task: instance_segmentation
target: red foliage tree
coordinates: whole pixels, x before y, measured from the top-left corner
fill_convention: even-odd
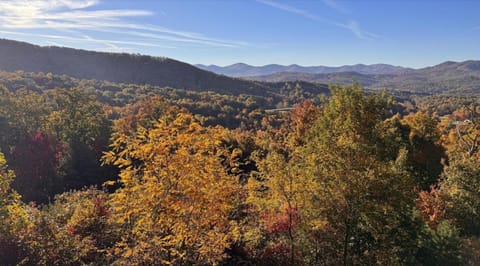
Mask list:
[[[56,190],[56,183],[63,156],[64,145],[58,142],[53,136],[40,132],[35,132],[18,143],[14,148],[12,152],[11,167],[16,173],[16,178],[12,185],[22,196],[24,201],[28,202],[30,201],[45,202],[55,194]]]
[[[445,216],[444,203],[439,194],[438,190],[433,186],[430,191],[420,191],[419,197],[416,201],[417,208],[419,211],[424,221],[426,221],[431,228],[436,228],[437,225],[443,220]]]

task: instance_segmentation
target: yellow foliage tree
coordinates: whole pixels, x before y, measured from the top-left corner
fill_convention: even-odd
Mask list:
[[[15,177],[14,173],[7,168],[7,164],[4,155],[0,151],[0,265],[10,265],[22,259],[23,253],[19,245],[20,239],[17,233],[31,225],[28,220],[28,215],[20,199],[20,195],[9,186]]]
[[[123,238],[116,246],[115,253],[122,256],[121,263],[146,264],[170,264],[174,263],[215,264],[225,258],[225,251],[235,239],[238,231],[235,223],[229,219],[240,187],[236,179],[228,176],[221,162],[221,156],[226,152],[221,146],[221,141],[227,131],[221,127],[211,128],[203,128],[188,112],[169,112],[149,129],[139,126],[134,135],[118,133],[113,141],[112,150],[104,155],[104,163],[113,164],[120,168],[120,182],[122,187],[113,194],[111,203],[113,207],[112,219],[124,230]]]

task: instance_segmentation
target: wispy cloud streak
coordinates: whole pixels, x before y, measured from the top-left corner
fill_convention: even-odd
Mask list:
[[[235,48],[249,46],[249,43],[208,37],[198,33],[179,31],[154,25],[127,22],[127,18],[155,15],[151,11],[131,9],[114,9],[92,10],[100,1],[93,0],[0,0],[0,29],[5,34],[13,34],[51,39],[61,39],[71,42],[86,42],[104,45],[104,49],[114,51],[130,50],[132,46],[145,46],[169,48],[174,48],[178,46],[188,46],[192,45],[199,46]],[[69,34],[67,35],[41,34],[37,31],[46,29]],[[92,38],[99,33],[108,33],[109,39]],[[141,37],[142,42],[126,40],[129,36]],[[92,36],[85,34],[90,31]]]
[[[45,34],[29,33],[9,31],[0,30],[0,34],[11,35],[28,36],[39,37],[49,39],[78,42],[85,42],[101,44],[107,44],[112,48],[114,44],[123,45],[130,45],[148,47],[171,48],[177,48],[175,47],[152,43],[148,42],[128,41],[115,40],[103,39],[95,39],[87,35],[84,35],[80,37],[73,37],[61,35]]]
[[[307,11],[300,9],[287,5],[281,3],[265,0],[257,0],[257,2],[276,8],[282,10],[292,13],[297,14],[310,19],[320,21],[318,20],[323,21],[324,19],[315,15],[312,14]]]
[[[275,8],[284,11],[302,16],[308,19],[320,22],[329,24],[340,28],[347,29],[357,37],[361,39],[373,39],[378,38],[378,35],[365,31],[360,27],[359,23],[354,20],[350,20],[345,23],[340,22],[322,17],[311,13],[305,10],[301,9],[281,3],[276,2],[268,0],[255,0],[258,2]],[[338,11],[342,8],[334,2],[330,0],[326,0],[324,3]]]
[[[375,34],[362,30],[357,22],[353,20],[350,20],[346,23],[339,23],[335,24],[336,26],[350,30],[354,35],[361,39],[375,39],[379,38],[379,36]]]

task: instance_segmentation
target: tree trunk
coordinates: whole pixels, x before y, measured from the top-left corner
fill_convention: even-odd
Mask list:
[[[348,265],[348,243],[350,235],[350,228],[348,224],[348,221],[346,221],[345,224],[345,234],[343,246],[343,264],[344,266]]]

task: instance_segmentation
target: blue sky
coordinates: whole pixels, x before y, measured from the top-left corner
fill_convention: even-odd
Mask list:
[[[137,53],[159,56],[165,56],[190,63],[226,65],[239,62],[257,65],[276,63],[280,64],[325,65],[335,66],[360,63],[368,64],[385,63],[410,67],[422,67],[437,64],[447,60],[460,61],[480,58],[480,0],[363,0],[350,1],[332,0],[287,1],[275,0],[228,0],[218,1],[196,0],[137,0],[133,1],[119,0],[0,0],[0,37],[25,41],[37,44],[62,46],[101,51]]]

